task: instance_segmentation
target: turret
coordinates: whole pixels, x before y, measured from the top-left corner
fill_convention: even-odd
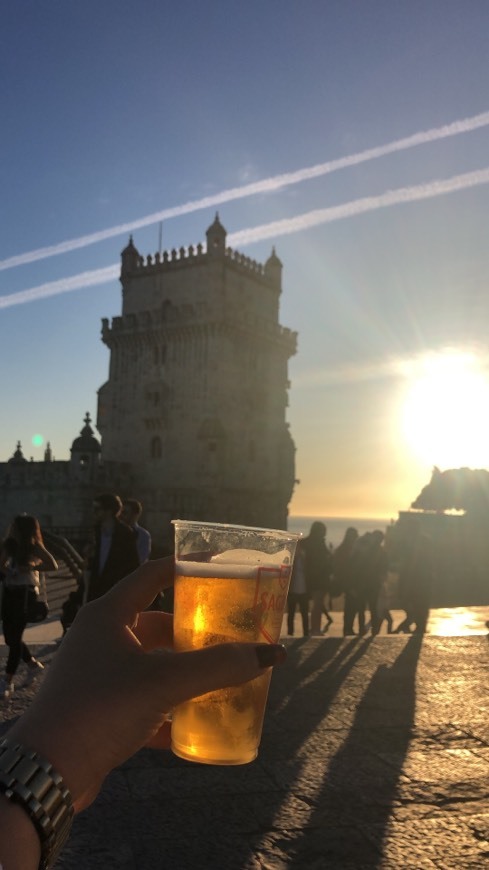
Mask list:
[[[79,470],[84,471],[88,470],[93,471],[99,464],[101,446],[99,442],[94,436],[93,431],[90,425],[91,421],[88,411],[84,419],[85,424],[80,432],[80,436],[74,440],[70,449],[72,466],[75,471]]]
[[[281,290],[282,267],[282,262],[277,256],[273,246],[271,255],[267,260],[264,267],[265,276],[273,286],[280,290]]]
[[[137,268],[140,260],[140,255],[137,249],[134,245],[132,235],[130,235],[128,244],[121,253],[121,276],[130,272],[131,272]]]
[[[211,256],[224,256],[226,248],[226,231],[219,219],[218,211],[216,212],[215,219],[213,223],[208,228],[206,232],[207,246],[207,254]]]
[[[9,463],[22,464],[27,463],[28,460],[24,457],[21,446],[21,441],[17,441],[16,449],[12,457],[8,461]]]

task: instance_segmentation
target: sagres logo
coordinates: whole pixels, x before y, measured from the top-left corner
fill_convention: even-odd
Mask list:
[[[278,568],[274,567],[258,567],[253,608],[259,625],[260,634],[270,643],[276,643],[279,638],[290,578],[291,569],[289,565],[283,565]]]

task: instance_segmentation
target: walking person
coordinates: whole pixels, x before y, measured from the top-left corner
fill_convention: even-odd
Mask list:
[[[432,587],[434,579],[434,565],[432,545],[430,540],[420,529],[416,528],[404,551],[400,568],[399,583],[402,605],[406,612],[406,617],[396,629],[396,633],[404,632],[410,633],[414,624],[414,630],[416,634],[423,634],[426,630],[429,615]]]
[[[380,625],[378,613],[378,599],[382,585],[387,575],[388,561],[387,554],[383,546],[384,534],[380,529],[364,534],[358,541],[353,550],[351,585],[348,606],[345,602],[345,635],[354,634],[353,627],[354,618],[358,615],[358,635],[364,636],[368,628],[365,617],[368,608],[370,616],[370,626],[372,635],[377,635],[380,629]]]
[[[307,592],[305,554],[303,550],[303,540],[299,539],[297,546],[287,601],[287,629],[289,637],[294,635],[294,624],[296,608],[299,607],[302,621],[303,636],[309,636],[309,596]]]
[[[361,636],[365,634],[365,613],[366,599],[364,586],[365,582],[365,570],[370,544],[371,532],[366,532],[365,534],[357,538],[352,547],[348,575],[345,579],[345,594],[343,636],[355,635],[354,626],[355,617],[358,617],[358,634]]]
[[[388,558],[387,553],[383,545],[384,539],[384,533],[380,530],[375,530],[371,535],[367,561],[365,568],[364,588],[365,600],[365,605],[370,612],[371,630],[373,636],[379,633],[381,624],[384,618],[386,618],[389,626],[389,617],[383,614],[381,620],[379,616],[379,607],[378,603],[380,594],[387,577],[388,563]],[[390,621],[390,627],[392,630],[392,618]]]
[[[120,518],[132,529],[136,536],[138,553],[140,564],[142,564],[150,558],[152,542],[150,532],[141,526],[138,522],[143,510],[141,502],[132,498],[123,500]]]
[[[351,581],[352,555],[354,548],[359,536],[357,529],[353,527],[348,527],[345,533],[343,539],[333,553],[332,560],[332,575],[330,591],[331,598],[335,598],[344,595],[344,619],[347,612],[347,601],[349,604],[349,600]]]
[[[23,514],[14,518],[0,553],[0,570],[3,574],[2,619],[5,642],[9,649],[5,675],[0,684],[0,697],[9,698],[15,689],[14,678],[21,660],[27,665],[29,682],[45,667],[36,660],[23,640],[23,634],[27,624],[27,608],[29,591],[33,590],[37,595],[40,590],[40,571],[56,571],[58,566],[54,556],[45,548],[38,520],[33,516]]]
[[[326,534],[327,530],[325,524],[319,521],[314,521],[311,526],[309,534],[303,541],[303,548],[305,555],[306,581],[307,592],[312,600],[311,619],[311,636],[321,636],[321,619],[323,611],[324,597],[329,591],[331,568],[331,554],[325,543]]]
[[[122,502],[118,495],[111,493],[102,493],[95,498],[93,504],[95,522],[94,539],[85,551],[88,565],[89,585],[87,597],[87,601],[91,601],[103,595],[115,584],[125,576],[140,565],[136,537],[132,529],[118,518],[122,509]]]

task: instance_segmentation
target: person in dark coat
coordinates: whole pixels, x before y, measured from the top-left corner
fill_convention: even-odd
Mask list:
[[[330,593],[333,598],[341,595],[345,593],[350,584],[350,579],[353,549],[359,537],[357,529],[353,527],[349,527],[346,531],[343,539],[333,553],[332,562],[332,580]]]
[[[350,557],[349,571],[344,580],[345,595],[343,632],[344,636],[354,635],[354,620],[358,617],[358,632],[361,636],[365,631],[364,592],[363,588],[364,584],[365,566],[367,561],[372,533],[367,531],[365,534],[357,538],[353,545]]]
[[[370,615],[372,635],[378,635],[381,623],[378,613],[378,601],[381,589],[387,576],[388,564],[388,556],[383,545],[384,535],[380,529],[371,533],[369,546],[363,569],[363,579],[360,596],[359,618],[363,633],[365,629],[365,611],[368,607]]]
[[[402,606],[406,612],[406,617],[396,629],[396,633],[402,632],[410,633],[414,624],[414,631],[418,634],[425,633],[429,616],[432,587],[434,579],[434,563],[432,545],[430,539],[417,528],[414,532],[413,537],[405,546],[399,573],[399,586]]]
[[[303,551],[303,539],[299,539],[297,546],[287,601],[287,627],[289,636],[294,636],[294,622],[296,609],[298,605],[301,614],[303,633],[304,637],[309,635],[309,598],[306,585],[306,573],[305,554]]]
[[[311,524],[309,535],[303,539],[302,548],[305,555],[305,571],[307,592],[312,601],[311,618],[311,635],[316,636],[321,635],[321,620],[325,595],[329,593],[332,555],[325,543],[326,533],[326,525],[318,520]]]
[[[94,499],[93,506],[95,521],[95,530],[93,543],[87,547],[85,554],[90,565],[88,573],[89,579],[87,601],[94,600],[105,593],[120,580],[139,566],[139,558],[136,536],[132,529],[118,518],[122,508],[121,498],[113,493],[102,493]]]

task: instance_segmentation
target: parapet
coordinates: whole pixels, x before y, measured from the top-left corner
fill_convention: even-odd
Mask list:
[[[203,309],[190,303],[175,305],[166,299],[158,308],[113,317],[111,324],[108,318],[102,318],[102,341],[110,346],[114,339],[124,336],[148,335],[148,332],[160,333],[161,329],[173,332],[191,329],[194,334],[196,330],[219,329],[236,329],[236,323],[230,315],[219,317],[210,309]],[[266,339],[284,344],[293,355],[296,351],[297,343],[297,332],[252,312],[243,311],[239,320],[239,328],[255,335],[261,335]]]
[[[216,260],[216,252],[209,253],[202,243],[185,247],[175,248],[142,256],[131,243],[122,253],[121,282],[127,277],[136,278],[145,275],[152,275],[172,271]],[[277,286],[277,282],[263,264],[227,246],[223,252],[222,258],[244,273],[251,274],[270,286]]]

